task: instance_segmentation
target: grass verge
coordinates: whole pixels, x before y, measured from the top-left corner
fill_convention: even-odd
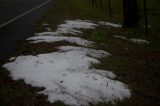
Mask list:
[[[160,91],[160,77],[159,79],[160,71],[160,61],[160,42],[159,44],[160,36],[159,29],[158,18],[160,18],[159,14],[155,10],[153,13],[152,9],[153,7],[159,10],[159,8],[154,5],[155,3],[151,2],[151,0],[147,0],[149,1],[148,9],[149,7],[149,19],[150,23],[153,27],[150,28],[150,34],[145,36],[143,29],[143,21],[140,21],[141,25],[139,28],[133,29],[116,28],[106,27],[101,26],[95,30],[85,30],[82,36],[83,38],[95,41],[98,45],[94,48],[106,50],[108,51],[113,55],[109,57],[101,59],[102,64],[95,65],[96,68],[104,69],[113,71],[117,75],[117,79],[129,85],[129,87],[132,91],[132,97],[121,102],[117,101],[116,106],[140,106],[151,105],[156,106],[160,105],[160,101],[159,97]],[[122,5],[119,0],[112,0],[113,16],[110,18],[107,12],[107,7],[99,8],[90,4],[89,0],[55,0],[55,2],[49,13],[37,24],[36,28],[36,32],[46,31],[46,26],[41,24],[46,23],[50,24],[47,26],[53,30],[66,19],[77,19],[97,21],[109,21],[117,23],[122,23],[122,10],[120,9]],[[40,90],[44,88],[34,88],[29,85],[25,85],[23,81],[14,81],[10,78],[7,70],[1,68],[0,71],[0,106],[33,106],[37,105],[42,106],[64,106],[63,102],[57,102],[53,104],[48,103],[45,96],[41,95],[37,95],[35,92]],[[46,43],[34,44],[30,44],[26,41],[20,41],[17,50],[12,56],[22,55],[26,55],[30,54],[35,55],[41,53],[52,52],[56,51],[55,46],[64,44],[69,46],[70,44],[63,42],[47,44]],[[119,39],[113,37],[114,35],[125,36],[129,38],[135,37],[142,38],[146,39],[150,41],[149,46],[144,44],[140,45],[123,40]],[[110,106],[113,104],[107,103],[100,103],[96,104],[90,104],[96,106]],[[6,59],[1,61],[1,65],[7,61]],[[156,14],[156,16],[151,16],[151,14]],[[105,1],[105,5],[107,6],[107,2]],[[159,3],[159,1],[156,2]]]

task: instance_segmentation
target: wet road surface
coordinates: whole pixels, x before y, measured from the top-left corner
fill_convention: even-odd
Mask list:
[[[0,6],[0,57],[6,56],[16,50],[16,42],[22,40],[23,40],[28,37],[31,36],[34,30],[34,27],[35,23],[39,21],[42,17],[49,9],[54,0],[14,0],[14,1],[12,0],[12,2],[1,3]]]

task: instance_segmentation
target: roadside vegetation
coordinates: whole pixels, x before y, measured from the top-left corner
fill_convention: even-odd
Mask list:
[[[107,103],[89,104],[92,106],[110,106],[114,105],[121,106],[149,106],[160,106],[160,89],[159,91],[160,85],[160,41],[160,12],[160,0],[148,0],[147,2],[149,30],[149,34],[147,35],[145,34],[143,16],[143,4],[142,0],[138,0],[140,17],[139,27],[135,28],[117,28],[102,26],[96,29],[92,30],[84,30],[81,37],[90,40],[94,41],[98,44],[93,48],[105,50],[112,54],[112,56],[105,58],[100,59],[101,62],[102,63],[94,66],[99,69],[111,70],[117,75],[117,79],[123,82],[128,85],[131,90],[132,95],[131,98],[121,101],[117,101],[116,104]],[[91,4],[90,0],[54,0],[53,6],[49,12],[37,23],[35,32],[40,32],[49,31],[45,28],[50,28],[54,31],[57,27],[57,25],[62,24],[66,20],[75,20],[73,19],[90,20],[96,22],[101,21],[114,22],[112,23],[122,24],[123,19],[122,6],[122,1],[118,0],[111,0],[112,16],[110,18],[108,7],[107,0],[102,0],[103,4],[103,8]],[[43,106],[66,106],[61,102],[57,102],[53,104],[46,101],[47,97],[41,95],[37,95],[35,91],[39,91],[44,88],[35,88],[25,84],[23,80],[19,81],[14,81],[8,76],[9,72],[2,67],[0,70],[0,106],[36,106],[34,105]],[[51,43],[44,43],[32,44],[25,40],[23,41],[19,41],[17,49],[15,53],[9,57],[13,56],[22,55],[36,55],[42,53],[47,53],[56,51],[55,46],[59,45],[76,45],[65,42]],[[129,38],[139,38],[148,40],[151,43],[147,44],[139,44],[130,42],[123,39],[119,39],[112,36],[123,36]],[[8,61],[8,57],[4,59],[1,59],[0,64],[1,65]],[[42,25],[46,23],[49,25]]]

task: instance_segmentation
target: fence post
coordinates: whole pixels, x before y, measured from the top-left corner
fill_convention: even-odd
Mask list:
[[[93,6],[94,4],[94,0],[91,0],[92,4]]]
[[[103,8],[102,0],[99,0],[101,8]]]
[[[149,33],[148,28],[148,20],[147,17],[148,19],[147,14],[147,5],[146,7],[147,3],[146,5],[146,0],[143,0],[144,10],[144,15],[145,27],[145,33],[148,34]]]
[[[111,6],[111,2],[112,1],[108,0],[109,12],[111,18],[112,16],[112,11]]]
[[[138,26],[139,18],[138,13],[138,9],[137,0],[122,0],[123,2],[123,16],[124,14],[123,21],[123,26],[126,27],[134,28]]]
[[[95,2],[95,6],[98,7],[97,0],[93,1]]]

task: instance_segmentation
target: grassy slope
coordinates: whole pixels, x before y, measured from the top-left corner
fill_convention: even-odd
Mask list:
[[[160,39],[159,34],[160,36],[159,28],[160,24],[160,14],[158,13],[160,9],[159,4],[160,4],[159,0],[151,1],[153,0],[148,0],[149,16],[149,23],[151,26],[149,35],[144,35],[142,15],[141,18],[140,27],[136,29],[121,29],[113,28],[101,27],[95,30],[85,30],[83,36],[84,38],[92,40],[98,43],[98,44],[95,48],[101,49],[109,51],[113,55],[109,57],[101,59],[102,63],[103,64],[95,65],[95,67],[108,70],[112,70],[118,77],[117,79],[129,85],[130,89],[132,89],[132,97],[129,99],[122,102],[117,102],[117,106],[135,106],[152,105],[156,106],[160,105],[159,101],[159,94],[160,80],[159,76],[160,74],[159,70],[160,68],[159,64],[160,54],[160,45],[159,41]],[[45,31],[45,27],[40,24],[43,23],[50,23],[49,27],[54,30],[58,24],[62,23],[66,19],[81,19],[97,21],[101,20],[105,21],[109,21],[117,23],[122,23],[122,9],[120,9],[122,5],[120,0],[112,0],[112,5],[113,17],[109,17],[107,8],[107,1],[103,0],[103,6],[105,6],[103,9],[93,6],[88,2],[90,0],[55,0],[54,6],[51,10],[37,25],[37,31]],[[33,106],[37,105],[44,106],[49,106],[53,105],[45,101],[45,97],[41,95],[36,95],[35,91],[41,90],[37,88],[33,88],[28,85],[25,85],[23,81],[13,81],[8,77],[8,72],[1,68],[0,71],[0,82],[1,86],[0,93],[2,102],[0,102],[0,105],[9,106],[7,105],[14,106],[20,105],[29,106]],[[55,51],[52,47],[63,44],[65,42],[48,44],[44,43],[36,44],[30,44],[25,41],[21,41],[19,47],[14,55],[27,54],[33,54],[33,55],[46,52],[50,52]],[[111,37],[114,35],[120,35],[128,37],[136,37],[148,39],[152,43],[149,45],[140,45],[131,43],[123,40],[118,39]],[[103,106],[110,105],[112,104],[100,103],[96,106]],[[59,106],[64,105],[63,103],[58,102],[53,106]],[[140,4],[140,9],[142,14],[142,4]],[[142,3],[142,0],[138,2]],[[101,42],[104,45],[100,45]],[[66,45],[69,43],[65,43]]]

